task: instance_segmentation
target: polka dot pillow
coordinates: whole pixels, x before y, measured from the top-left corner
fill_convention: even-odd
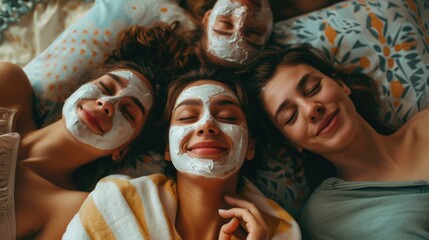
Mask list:
[[[25,66],[24,70],[28,76],[34,89],[37,113],[39,118],[44,125],[59,119],[64,100],[83,83],[79,81],[84,72],[101,64],[113,49],[119,32],[133,25],[149,25],[157,21],[171,22],[178,20],[188,28],[192,28],[192,24],[187,17],[184,10],[173,0],[97,0],[87,14],[70,26],[44,51]]]

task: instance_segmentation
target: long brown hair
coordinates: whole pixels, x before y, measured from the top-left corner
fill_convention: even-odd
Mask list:
[[[259,99],[263,88],[279,70],[287,66],[293,66],[299,64],[305,64],[313,67],[325,75],[339,82],[340,81],[344,83],[351,89],[351,93],[350,97],[355,106],[358,113],[378,132],[382,134],[389,134],[393,132],[378,118],[377,111],[380,107],[380,103],[379,94],[373,80],[367,75],[360,73],[354,73],[344,69],[334,67],[330,60],[320,51],[307,45],[302,45],[284,50],[277,47],[271,47],[254,60],[248,68],[242,72],[247,80],[246,82],[253,95]],[[302,154],[298,152],[282,134],[276,128],[267,115],[262,105],[261,101],[256,101],[259,120],[264,121],[268,132],[271,133],[265,137],[283,144],[296,159],[303,159],[303,164],[296,164],[297,166],[304,167],[306,178],[310,187],[315,189],[325,178],[336,176],[336,171],[334,166],[327,160],[318,154],[306,151]]]

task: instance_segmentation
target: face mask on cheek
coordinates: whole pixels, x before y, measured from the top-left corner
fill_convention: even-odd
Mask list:
[[[208,47],[207,51],[217,57],[224,60],[240,64],[244,64],[254,57],[260,50],[249,45],[244,38],[242,31],[243,25],[246,17],[256,18],[267,22],[267,31],[265,34],[257,44],[264,45],[266,41],[271,33],[272,25],[272,14],[271,9],[267,3],[263,2],[262,9],[257,13],[253,13],[249,15],[251,10],[237,2],[233,2],[230,0],[218,0],[213,9],[210,15],[208,23],[207,31]],[[231,14],[237,21],[233,22],[235,31],[231,36],[224,36],[220,35],[214,31],[217,16],[226,16]]]
[[[97,86],[91,83],[84,84],[70,96],[66,101],[63,108],[63,115],[68,131],[79,141],[101,150],[112,150],[117,148],[124,144],[132,138],[134,131],[134,129],[119,109],[119,103],[122,98],[126,96],[136,97],[148,112],[152,104],[152,98],[150,90],[145,86],[139,78],[129,71],[116,71],[109,73],[124,78],[129,81],[126,87],[122,90],[118,96],[105,96]],[[102,135],[98,135],[89,129],[84,122],[82,122],[77,113],[78,103],[83,100],[95,100],[97,99],[102,99],[114,105],[114,113],[112,119],[112,125],[111,129]]]
[[[174,125],[170,127],[169,134],[169,147],[172,163],[178,171],[184,172],[195,175],[203,176],[209,178],[216,178],[223,179],[228,177],[239,170],[244,162],[248,143],[248,133],[246,124],[238,125],[223,123],[216,121],[210,113],[210,97],[217,95],[225,95],[235,97],[232,93],[217,85],[208,84],[194,87],[192,87],[186,90],[181,94],[176,102],[176,106],[184,100],[197,98],[202,101],[204,109],[204,113],[199,121],[190,125],[182,126]],[[228,154],[222,159],[213,160],[211,159],[195,158],[182,151],[181,147],[183,141],[189,134],[193,134],[200,126],[204,125],[207,121],[211,121],[219,127],[220,131],[226,134],[230,139],[233,145]]]

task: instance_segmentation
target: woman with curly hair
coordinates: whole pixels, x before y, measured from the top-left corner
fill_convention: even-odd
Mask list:
[[[170,59],[180,49],[168,48],[154,56],[154,52],[140,52],[138,60],[125,54],[100,68],[88,70],[82,80],[85,84],[78,88],[65,102],[61,119],[41,128],[37,126],[33,110],[33,90],[27,77],[20,67],[10,63],[0,63],[0,186],[0,233],[3,239],[60,239],[69,221],[78,210],[88,193],[81,190],[91,190],[93,185],[97,180],[119,168],[126,155],[134,151],[140,153],[149,148],[154,141],[149,126],[156,121],[162,111],[162,106],[156,88],[162,83],[160,74],[171,66],[175,70],[180,69],[181,57]],[[155,35],[168,42],[168,46],[180,46],[181,39],[174,36],[174,27],[164,24],[160,24],[140,32],[142,41],[152,48],[157,48],[158,39],[149,37]],[[125,49],[128,47],[120,44],[118,49]]]

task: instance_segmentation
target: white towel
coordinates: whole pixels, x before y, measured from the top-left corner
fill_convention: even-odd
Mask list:
[[[153,175],[131,179],[125,176],[119,175],[110,176],[101,180],[82,206],[78,214],[76,214],[68,226],[63,239],[142,239],[181,239],[174,227],[177,209],[177,201],[176,186],[174,181],[162,174]],[[298,225],[292,217],[275,202],[264,197],[260,191],[247,180],[243,191],[240,195],[245,199],[255,204],[260,211],[264,212],[280,220],[275,234],[272,239],[301,239]]]

